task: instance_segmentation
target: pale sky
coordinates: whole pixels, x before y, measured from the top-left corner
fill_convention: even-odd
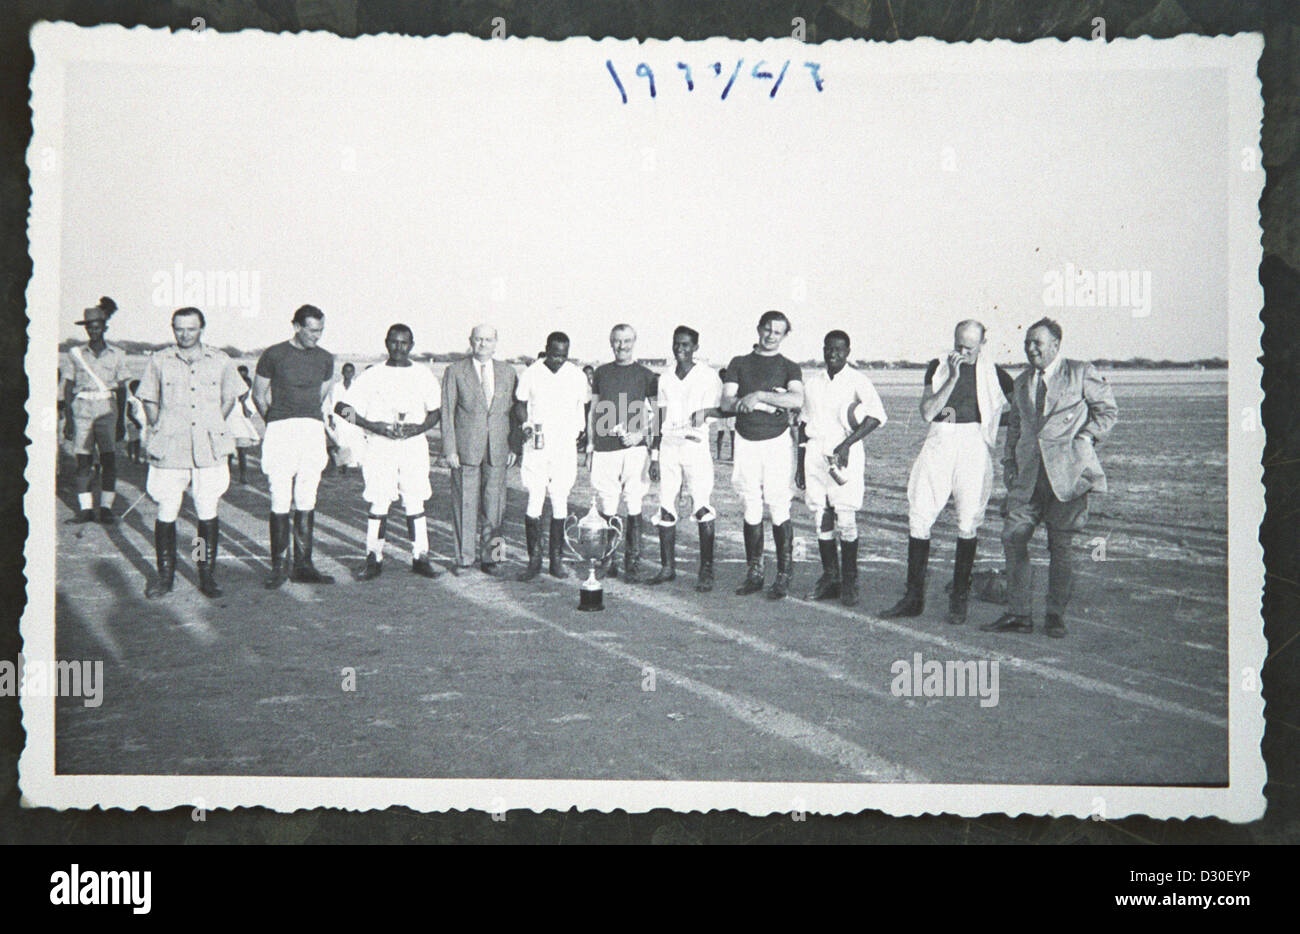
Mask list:
[[[327,313],[323,346],[340,353],[381,353],[386,325],[401,320],[414,328],[417,352],[462,350],[476,321],[496,323],[503,357],[538,352],[549,330],[567,330],[577,358],[607,358],[609,328],[625,320],[640,331],[639,356],[667,357],[673,326],[686,323],[701,331],[701,357],[718,363],[749,349],[760,312],[779,307],[795,324],[785,349],[795,359],[818,357],[826,329],[848,330],[855,358],[925,360],[950,346],[952,326],[966,316],[984,320],[997,359],[1020,362],[1022,327],[1046,313],[1063,323],[1070,357],[1227,357],[1228,177],[1237,157],[1225,138],[1229,105],[1222,77],[1213,71],[977,71],[871,74],[845,45],[794,50],[822,62],[823,93],[796,58],[775,99],[748,71],[759,56],[780,67],[791,47],[732,44],[747,64],[727,101],[692,48],[620,47],[612,57],[631,99],[624,105],[603,63],[611,51],[589,44],[510,53],[499,43],[473,62],[423,51],[418,63],[298,56],[292,42],[273,57],[227,53],[216,35],[193,63],[70,62],[65,79],[60,338],[81,337],[80,310],[106,293],[120,304],[109,338],[167,342],[169,312],[190,300],[170,292],[176,273],[230,274],[248,290],[220,307],[205,295],[209,344],[255,348],[287,338],[293,309],[310,301]],[[1144,318],[1127,308],[1047,307],[1044,276],[1076,269],[1149,273],[1152,301]],[[657,99],[634,73],[640,59],[656,70]],[[679,58],[694,62],[695,92],[686,93]]]

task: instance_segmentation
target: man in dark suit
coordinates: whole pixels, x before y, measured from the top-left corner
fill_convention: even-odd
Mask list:
[[[480,556],[482,572],[495,576],[501,575],[500,533],[505,507],[507,469],[516,459],[509,446],[510,414],[515,394],[517,377],[512,366],[493,360],[497,339],[496,329],[488,325],[477,325],[470,334],[470,355],[449,365],[443,375],[442,400],[443,454],[451,470],[453,517],[456,551],[453,573],[458,574],[473,566]]]
[[[1105,492],[1107,483],[1094,447],[1105,441],[1117,420],[1118,410],[1109,384],[1092,363],[1058,357],[1062,331],[1058,323],[1045,317],[1031,325],[1024,340],[1029,367],[1014,380],[1003,465],[1007,494],[1003,539],[1008,575],[1009,612],[980,629],[993,632],[1032,632],[1028,544],[1038,523],[1046,522],[1050,558],[1045,633],[1052,638],[1066,635],[1063,615],[1072,591],[1072,536],[1086,524],[1089,491]]]

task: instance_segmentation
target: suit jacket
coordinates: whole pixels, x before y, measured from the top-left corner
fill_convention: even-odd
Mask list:
[[[459,458],[461,464],[470,466],[484,464],[505,466],[507,462],[510,415],[514,400],[517,378],[514,367],[493,359],[493,395],[491,400],[486,399],[472,356],[450,363],[443,374],[441,419],[443,454],[448,457],[454,452]]]
[[[1106,480],[1092,442],[1077,437],[1082,431],[1092,435],[1097,445],[1106,440],[1117,420],[1118,410],[1110,386],[1091,362],[1063,359],[1046,385],[1044,416],[1040,419],[1036,411],[1034,396],[1034,367],[1029,367],[1015,378],[1003,461],[1008,507],[1030,502],[1040,467],[1045,470],[1055,496],[1062,501],[1072,500],[1090,491],[1106,491]]]

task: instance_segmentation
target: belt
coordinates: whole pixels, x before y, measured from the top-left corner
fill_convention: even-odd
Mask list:
[[[76,393],[75,398],[81,399],[100,400],[106,400],[114,398],[114,393],[111,391],[101,391],[83,390]]]

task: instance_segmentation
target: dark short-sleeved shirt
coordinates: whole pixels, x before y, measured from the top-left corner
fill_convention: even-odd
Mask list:
[[[765,355],[753,352],[732,359],[725,369],[725,381],[737,383],[737,399],[756,391],[773,391],[786,388],[791,382],[802,382],[802,374],[798,365],[781,354]],[[734,421],[737,433],[748,441],[761,441],[777,437],[789,428],[789,417],[786,411],[737,413]]]
[[[639,363],[626,364],[608,363],[597,368],[592,380],[592,392],[594,411],[592,418],[594,433],[592,444],[593,450],[601,452],[623,450],[621,434],[626,431],[640,431],[645,437],[653,422],[653,400],[657,394],[657,375]]]
[[[933,419],[958,423],[976,423],[981,421],[976,386],[976,365],[972,363],[964,363],[959,366],[958,380],[943,411]],[[1009,399],[1013,390],[1014,380],[1004,368],[999,365],[994,365],[998,380],[1004,395]],[[925,373],[924,385],[929,386],[938,368],[940,361],[934,358],[929,364]],[[949,408],[953,414],[950,418],[944,414]]]
[[[256,374],[270,380],[271,400],[266,422],[292,418],[312,418],[323,421],[321,401],[321,386],[333,378],[334,359],[332,354],[319,347],[307,349],[298,347],[288,340],[267,348],[260,357],[256,369]]]

